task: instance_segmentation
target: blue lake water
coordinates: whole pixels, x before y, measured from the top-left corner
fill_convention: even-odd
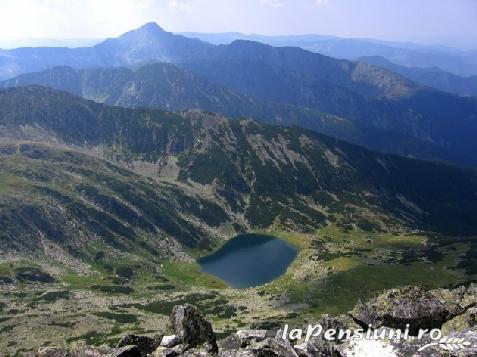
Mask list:
[[[276,238],[272,236],[257,234],[243,234],[233,238],[224,245],[220,250],[209,256],[200,259],[199,263],[203,271],[209,274],[221,279],[234,288],[245,288],[259,286],[271,281],[285,273],[288,267],[295,258],[297,254],[297,249],[287,242]]]

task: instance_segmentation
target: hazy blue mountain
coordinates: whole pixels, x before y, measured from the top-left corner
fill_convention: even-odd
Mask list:
[[[468,165],[477,165],[476,122],[477,101],[473,98],[463,98],[420,85],[390,71],[361,62],[340,60],[292,47],[278,48],[251,41],[236,41],[229,45],[218,46],[166,32],[156,24],[147,24],[116,39],[110,39],[92,48],[72,49],[19,49],[9,53],[19,55],[18,61],[9,57],[18,72],[27,70],[32,63],[38,67],[48,67],[55,63],[69,64],[73,67],[104,67],[127,66],[137,68],[153,61],[173,62],[209,81],[171,71],[165,77],[151,71],[151,78],[160,78],[159,83],[166,83],[160,99],[152,97],[157,89],[154,81],[148,79],[149,74],[142,72],[144,91],[138,90],[138,82],[130,92],[141,94],[136,97],[118,93],[124,90],[121,71],[115,74],[110,85],[107,71],[95,78],[90,86],[91,94],[79,92],[78,88],[65,88],[70,85],[67,77],[60,79],[67,82],[66,86],[54,86],[103,102],[132,106],[144,105],[171,108],[187,108],[193,105],[231,115],[254,116],[263,120],[293,124],[335,135],[334,130],[339,127],[337,136],[374,149],[430,159],[441,159]],[[324,131],[321,112],[346,120],[334,122],[333,130]],[[95,93],[94,87],[101,82],[108,87],[105,93]],[[181,89],[186,94],[182,99],[179,95]],[[66,51],[63,57],[55,51]],[[222,98],[214,103],[216,94]],[[201,94],[200,87],[208,88]],[[178,75],[177,85],[172,84]],[[270,106],[270,102],[282,104]]]
[[[10,78],[23,73],[39,71],[55,66],[64,65],[76,68],[86,68],[102,66],[110,67],[115,66],[129,66],[159,61],[166,62],[182,62],[204,57],[207,51],[212,45],[198,40],[194,40],[167,32],[154,23],[149,23],[139,28],[126,33],[117,38],[106,40],[92,47],[75,48],[57,47],[42,47],[34,48],[28,47],[9,50],[0,50],[0,79]]]
[[[9,78],[22,73],[43,70],[56,65],[66,65],[78,68],[85,68],[93,66],[134,65],[153,61],[178,62],[185,62],[206,56],[211,45],[200,40],[208,41],[215,44],[227,44],[239,39],[252,40],[276,46],[284,46],[301,47],[307,50],[338,58],[355,59],[368,56],[381,56],[399,65],[410,67],[438,67],[446,71],[462,76],[477,75],[477,51],[465,51],[439,46],[423,46],[410,43],[389,42],[366,39],[344,39],[331,36],[310,35],[292,36],[279,36],[245,35],[238,33],[225,33],[211,34],[187,33],[187,37],[166,32],[155,23],[149,23],[139,28],[128,32],[117,38],[106,40],[92,47],[73,48],[61,47],[25,47],[7,50],[0,50],[0,79]]]
[[[361,57],[374,56],[380,56],[402,66],[411,67],[437,67],[443,70],[461,76],[468,76],[477,75],[477,51],[467,51],[441,46],[428,46],[402,42],[383,41],[368,39],[341,38],[332,36],[320,35],[306,35],[284,36],[248,35],[233,33],[182,33],[186,36],[203,40],[216,44],[229,44],[236,40],[246,40],[262,42],[274,46],[283,46],[300,47],[307,50],[337,58],[356,60]]]
[[[256,42],[239,40],[229,45],[218,46],[214,56],[210,56],[207,60],[186,64],[187,68],[197,72],[221,85],[261,99],[288,103],[312,108],[322,112],[336,115],[367,126],[399,133],[410,138],[438,145],[452,156],[460,158],[456,162],[475,165],[477,161],[477,145],[474,139],[477,132],[477,99],[472,97],[466,98],[425,87],[386,70],[360,62],[352,62],[345,60],[339,60],[297,48],[276,48]]]
[[[53,39],[51,38],[21,38],[23,39],[5,40],[0,40],[0,48],[5,49],[12,49],[22,47],[67,47],[71,48],[82,47],[88,47],[93,46],[103,41],[105,39],[81,38]]]
[[[407,156],[416,156],[429,159],[441,159],[449,161],[459,161],[460,157],[453,156],[441,147],[432,143],[412,138],[394,131],[378,128],[345,118],[323,113],[306,107],[258,99],[218,85],[193,72],[165,63],[157,63],[144,66],[134,70],[124,68],[76,70],[70,67],[56,67],[42,72],[25,74],[0,83],[0,86],[9,87],[39,85],[69,92],[97,102],[126,107],[144,107],[171,110],[199,109],[219,113],[233,118],[250,117],[265,122],[290,126],[295,125],[329,135],[382,152],[396,153]]]
[[[381,67],[402,75],[416,82],[444,91],[462,95],[477,96],[477,76],[467,77],[461,77],[448,72],[446,72],[437,67],[427,68],[410,67],[400,66],[389,61],[383,57],[375,56],[368,57],[363,57],[359,60],[370,64]]]
[[[0,83],[4,87],[13,87],[33,85],[39,85],[69,92],[97,102],[127,107],[138,107],[161,108],[169,110],[201,109],[234,117],[252,116],[265,121],[268,117],[272,121],[293,121],[291,117],[302,118],[306,115],[305,110],[291,105],[269,102],[238,93],[232,90],[213,83],[198,74],[169,63],[155,63],[140,67],[134,70],[122,67],[114,68],[101,68],[78,70],[68,67],[57,67],[41,72],[24,74]],[[320,120],[320,113],[316,112],[316,120]]]
[[[134,70],[126,68],[101,68],[78,70],[68,67],[57,67],[41,72],[24,74],[0,83],[0,87],[13,87],[37,85],[65,91],[101,103],[126,107],[140,107],[157,108],[175,111],[190,109],[200,109],[225,115],[234,118],[249,117],[266,122],[287,125],[297,125],[346,139],[366,142],[369,138],[365,140],[367,129],[361,128],[347,120],[303,107],[257,99],[218,85],[193,72],[169,63],[156,63],[143,66]]]

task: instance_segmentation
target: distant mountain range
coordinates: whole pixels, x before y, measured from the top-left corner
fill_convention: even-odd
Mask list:
[[[234,118],[253,118],[264,122],[291,126],[294,125],[313,130],[373,149],[389,152],[398,152],[404,155],[418,155],[431,158],[444,157],[451,161],[444,150],[435,145],[392,132],[380,129],[308,108],[300,106],[258,99],[213,83],[200,75],[168,63],[155,63],[133,70],[125,68],[94,69],[76,70],[70,67],[57,67],[41,72],[25,74],[0,83],[0,87],[13,87],[39,85],[65,91],[101,103],[126,107],[144,107],[171,110],[200,109],[225,115]]]
[[[20,49],[11,51],[8,60],[15,64],[17,72],[25,71],[32,66],[48,67],[54,64],[69,65],[75,68],[127,66],[137,70],[118,69],[112,70],[99,69],[78,72],[71,69],[56,69],[38,74],[27,75],[4,82],[4,86],[31,84],[47,85],[105,103],[132,107],[143,106],[177,109],[199,108],[219,112],[229,116],[250,116],[268,122],[305,127],[351,141],[375,150],[413,156],[421,158],[443,160],[466,165],[477,166],[477,99],[470,97],[466,98],[435,90],[411,81],[390,71],[364,63],[336,59],[296,48],[278,48],[251,41],[236,41],[229,45],[218,46],[166,32],[157,25],[151,23],[114,39],[110,39],[91,48],[71,49]],[[182,69],[172,66],[146,66],[157,61],[174,63]],[[36,56],[34,62],[29,56]]]
[[[313,110],[287,104],[257,99],[216,84],[196,73],[169,63],[153,63],[134,70],[126,68],[104,68],[77,70],[70,67],[57,67],[41,72],[24,74],[17,77],[0,83],[0,87],[12,87],[38,85],[65,91],[101,103],[126,107],[138,107],[159,108],[174,111],[190,109],[200,109],[225,115],[236,118],[245,117],[251,117],[264,121],[290,125],[294,123],[298,125],[308,123],[316,128],[320,127],[325,131],[329,131],[336,127],[335,123],[340,120],[334,116],[320,113]]]
[[[22,47],[67,47],[71,48],[80,47],[86,47],[93,46],[98,43],[103,41],[103,39],[81,38],[54,39],[49,38],[21,38],[23,39],[7,40],[0,40],[0,48],[5,49],[12,49]]]
[[[54,66],[65,65],[77,68],[126,66],[156,62],[184,62],[207,56],[207,49],[212,48],[212,45],[202,41],[189,39],[182,36],[172,34],[164,31],[156,23],[149,23],[136,30],[126,33],[118,38],[106,40],[92,47],[75,48],[55,47],[21,48],[9,50],[0,50],[0,79],[10,78],[23,73],[44,70]]]
[[[459,157],[464,160],[459,162],[475,165],[476,161],[473,156],[477,119],[477,99],[472,97],[465,98],[439,91],[417,84],[391,72],[360,62],[350,62],[346,60],[338,60],[296,48],[277,48],[255,42],[243,41],[236,41],[231,44],[218,47],[214,56],[185,65],[190,69],[221,85],[258,98],[308,107],[338,116],[376,128],[398,133],[405,136],[441,146],[455,158]]]
[[[346,39],[330,36],[311,35],[293,36],[278,36],[246,35],[239,33],[184,33],[183,35],[193,38],[197,38],[215,44],[229,44],[237,40],[244,40],[255,41],[279,47],[299,47],[303,49],[337,58],[342,58],[361,61],[390,70],[418,83],[444,91],[461,95],[477,96],[477,51],[466,51],[440,46],[426,46],[400,42],[392,42],[363,39]]]
[[[412,43],[384,41],[369,39],[340,38],[332,36],[316,35],[277,36],[255,35],[248,35],[232,32],[230,33],[183,33],[184,36],[195,38],[215,44],[229,44],[236,40],[245,40],[256,41],[278,47],[300,47],[307,50],[337,58],[356,60],[362,57],[379,56],[399,65],[407,67],[416,67],[429,68],[436,67],[459,76],[468,76],[477,75],[477,50],[470,50],[466,51],[443,46],[431,46],[419,45]]]
[[[399,66],[389,61],[383,57],[375,56],[371,56],[369,57],[361,57],[360,60],[364,62],[390,70],[414,81],[440,90],[465,96],[477,96],[477,75],[469,77],[463,77],[444,71],[437,67],[425,68]]]
[[[100,239],[113,250],[158,248],[164,254],[180,254],[181,249],[173,241],[194,249],[208,249],[222,232],[240,231],[244,227],[258,229],[280,224],[296,231],[312,231],[332,221],[346,229],[354,224],[369,230],[422,229],[455,234],[477,234],[477,175],[475,171],[395,156],[379,154],[303,129],[266,125],[250,120],[229,120],[218,115],[196,111],[188,111],[176,114],[155,110],[110,107],[40,86],[0,90],[0,163],[1,186],[0,241],[3,250],[34,249],[48,240],[86,258],[88,242]]]

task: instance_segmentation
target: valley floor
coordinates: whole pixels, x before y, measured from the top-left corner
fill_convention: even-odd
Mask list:
[[[64,267],[48,265],[45,259],[5,259],[0,265],[0,350],[11,356],[35,350],[42,346],[113,345],[126,333],[151,335],[164,330],[173,306],[188,302],[196,305],[213,323],[219,335],[225,335],[240,328],[278,329],[285,323],[298,324],[318,318],[322,313],[337,314],[350,310],[359,299],[365,300],[388,288],[411,284],[419,284],[429,288],[457,285],[477,278],[477,268],[471,258],[477,246],[477,238],[438,237],[421,234],[381,234],[358,230],[344,231],[332,225],[313,234],[306,235],[285,232],[278,227],[268,232],[291,242],[299,248],[299,254],[285,275],[264,286],[241,290],[231,289],[224,283],[201,273],[198,264],[165,261],[158,266],[129,262],[125,260],[100,263],[81,274],[70,271],[66,273]]]

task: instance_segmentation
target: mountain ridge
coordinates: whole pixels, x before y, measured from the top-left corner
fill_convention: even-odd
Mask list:
[[[0,79],[6,79],[24,73],[37,71],[60,65],[65,65],[77,68],[88,68],[104,66],[137,65],[160,60],[165,61],[183,61],[191,56],[205,56],[204,51],[213,46],[205,42],[188,38],[165,31],[155,23],[148,23],[136,29],[129,31],[118,37],[107,39],[91,47],[68,48],[64,47],[47,47],[31,48],[27,47],[7,50],[0,50]]]
[[[47,71],[22,75],[0,83],[4,88],[32,85],[38,85],[66,91],[100,103],[130,107],[156,108],[177,111],[189,109],[199,109],[219,113],[232,118],[250,117],[268,123],[291,126],[295,125],[374,149],[393,152],[391,147],[414,148],[413,151],[400,151],[404,155],[415,154],[415,150],[421,146],[421,155],[431,158],[437,148],[422,142],[413,143],[395,133],[380,132],[345,119],[316,111],[309,108],[295,106],[290,104],[261,100],[220,86],[193,72],[168,63],[155,63],[132,70],[127,68],[76,70],[70,67],[55,67]],[[372,144],[381,137],[386,137],[386,143]],[[405,140],[407,144],[400,144]],[[443,152],[439,154],[445,156]]]
[[[207,43],[166,32],[157,25],[149,24],[114,39],[110,39],[92,48],[68,50],[64,49],[57,53],[55,49],[22,49],[11,52],[5,68],[12,70],[16,52],[18,61],[28,61],[28,56],[37,56],[35,67],[50,67],[55,63],[67,64],[73,67],[124,66],[138,67],[157,60],[172,62],[184,68],[195,72],[214,84],[259,100],[309,108],[318,112],[333,115],[351,122],[354,127],[363,126],[369,130],[364,139],[353,141],[363,145],[363,140],[369,139],[371,148],[387,152],[402,153],[428,159],[446,160],[463,165],[477,166],[477,157],[474,137],[477,131],[477,99],[458,97],[417,84],[389,71],[360,62],[340,60],[292,47],[277,48],[251,41],[236,41],[229,45],[215,46]],[[432,155],[422,154],[434,146],[438,147]],[[308,123],[301,123],[295,116],[292,123],[308,127]],[[354,137],[354,133],[350,130],[341,137]],[[372,136],[386,136],[385,140],[378,139],[373,142]],[[425,145],[420,148],[417,142],[423,141]],[[406,146],[406,139],[415,143]],[[389,135],[383,135],[385,131],[391,131]],[[85,66],[80,64],[85,58]]]
[[[133,167],[133,163],[154,164],[153,176],[160,180],[162,172],[176,172],[168,179],[186,186],[209,187],[211,195],[232,215],[239,215],[250,227],[265,228],[273,224],[277,218],[284,224],[299,230],[316,229],[337,218],[335,213],[349,211],[354,218],[346,224],[364,219],[374,221],[377,230],[389,219],[398,226],[449,231],[470,232],[474,230],[471,217],[476,209],[473,198],[477,195],[474,170],[380,154],[303,129],[272,126],[249,120],[231,121],[219,115],[197,111],[188,111],[175,114],[155,110],[109,107],[39,86],[0,90],[0,124],[3,131],[16,134],[16,139],[34,140],[36,132],[48,133],[57,142],[93,149],[101,148],[105,158]],[[437,178],[442,179],[434,186],[430,183]],[[438,218],[446,214],[446,223]]]
[[[453,74],[466,77],[467,76],[477,75],[477,68],[475,64],[475,50],[463,50],[436,45],[422,45],[404,42],[394,42],[360,38],[342,38],[333,36],[312,34],[298,35],[271,36],[255,34],[246,35],[241,33],[182,33],[185,37],[196,38],[218,45],[230,43],[237,39],[257,41],[278,47],[288,46],[299,47],[312,52],[319,53],[333,57],[347,59],[353,61],[366,56],[381,56],[392,62],[396,63],[402,66],[423,68],[430,67],[438,67]]]
[[[472,97],[466,98],[438,91],[415,83],[391,72],[363,63],[334,59],[297,48],[276,48],[255,42],[235,41],[229,46],[219,46],[215,56],[202,61],[181,65],[198,73],[218,84],[261,99],[282,102],[311,108],[375,128],[394,131],[412,138],[436,144],[457,156],[466,157],[467,164],[475,165],[477,158],[471,158],[474,142],[469,133],[477,131],[477,99]]]
[[[387,69],[400,74],[414,81],[442,91],[458,94],[464,96],[477,96],[477,76],[465,77],[461,77],[448,72],[446,72],[437,67],[433,67],[425,68],[400,66],[389,61],[382,57],[376,56],[372,56],[370,57],[361,57],[360,60],[367,63]]]
[[[416,139],[392,130],[382,129],[335,115],[326,114],[311,108],[257,98],[219,85],[192,71],[167,63],[157,63],[143,66],[133,70],[125,68],[101,68],[86,70],[76,70],[70,67],[56,67],[43,72],[27,74],[0,83],[0,87],[10,87],[30,85],[40,85],[66,91],[102,103],[132,107],[145,107],[172,110],[180,110],[197,108],[222,114],[233,118],[250,117],[269,123],[292,126],[294,125],[313,130],[378,151],[398,154],[426,159],[468,164],[473,161],[465,155],[448,152],[437,144]]]

